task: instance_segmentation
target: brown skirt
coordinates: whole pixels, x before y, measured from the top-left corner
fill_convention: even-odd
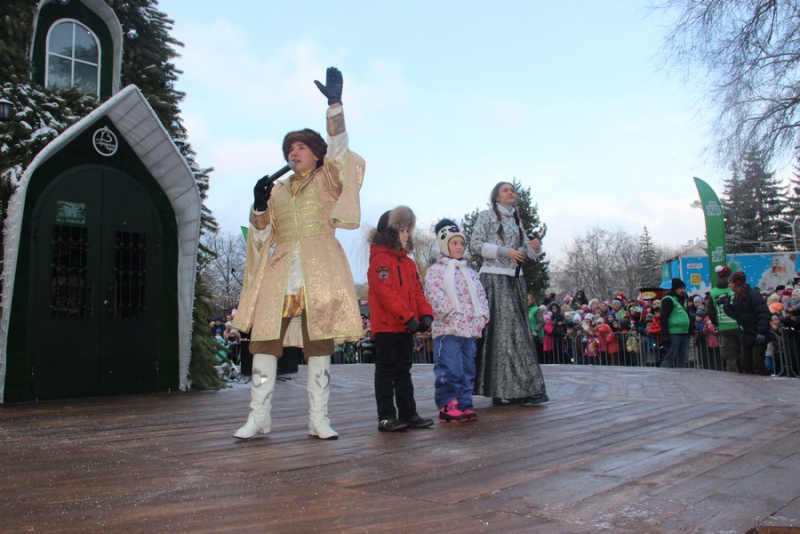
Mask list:
[[[301,316],[301,326],[303,342],[303,350],[304,358],[307,362],[308,357],[331,355],[334,349],[334,339],[317,340],[315,341],[310,340],[307,328],[307,321],[305,311]],[[280,358],[283,353],[284,343],[284,339],[292,317],[286,317],[282,319],[280,338],[267,341],[250,341],[249,349],[251,354],[269,354]]]

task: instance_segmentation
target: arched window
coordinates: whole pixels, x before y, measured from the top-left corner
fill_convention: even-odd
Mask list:
[[[98,40],[90,29],[76,21],[70,20],[62,20],[52,25],[48,33],[47,46],[46,87],[67,87],[76,86],[82,91],[88,94],[99,95],[100,67],[100,49]]]

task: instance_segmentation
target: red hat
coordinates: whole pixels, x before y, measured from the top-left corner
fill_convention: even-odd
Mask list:
[[[720,278],[726,278],[730,276],[731,272],[730,268],[726,265],[720,265],[715,268],[715,271]]]
[[[746,274],[742,271],[738,271],[730,275],[729,282],[735,285],[742,285],[746,283]]]

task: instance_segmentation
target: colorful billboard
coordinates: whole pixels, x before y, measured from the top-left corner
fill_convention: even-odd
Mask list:
[[[727,256],[727,263],[733,272],[740,270],[744,271],[751,286],[756,287],[765,292],[773,290],[779,285],[789,285],[799,276],[800,268],[798,261],[798,254],[791,252],[785,253],[761,254],[731,254]],[[684,256],[662,263],[662,288],[669,288],[671,284],[671,278],[680,277],[687,285],[687,293],[703,295],[711,289],[709,262],[708,256]]]

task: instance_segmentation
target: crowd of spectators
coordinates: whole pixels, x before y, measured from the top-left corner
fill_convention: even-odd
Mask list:
[[[551,292],[540,305],[529,295],[528,302],[531,327],[536,335],[540,364],[555,364],[643,366],[659,366],[666,351],[663,341],[660,322],[661,302],[659,298],[629,298],[621,292],[606,300],[588,296],[580,289],[572,297],[570,293],[559,299]],[[771,323],[772,335],[767,350],[767,367],[770,373],[800,378],[800,283],[795,287],[778,287],[775,291],[762,292],[772,314]],[[707,295],[692,294],[685,300],[691,323],[689,367],[725,371],[725,363],[720,356],[720,343],[717,330],[707,312]],[[371,338],[369,317],[362,316],[365,336],[361,340],[336,344],[332,362],[337,364],[374,362],[374,348]],[[224,319],[218,315],[209,324],[221,348],[220,360],[224,355],[237,364],[241,334],[231,327],[231,315]],[[417,333],[414,344],[414,363],[433,363],[433,343],[429,333]]]
[[[551,292],[540,306],[529,296],[529,316],[532,328],[540,339],[540,363],[644,366],[659,366],[666,352],[660,324],[661,300],[644,298],[628,299],[622,292],[609,299],[587,298],[583,291],[576,291],[574,298],[568,294],[559,302]],[[771,326],[772,334],[767,351],[767,366],[770,373],[799,377],[798,356],[800,352],[800,284],[796,287],[781,287],[764,295],[772,314]],[[690,367],[725,371],[720,355],[718,332],[707,312],[707,295],[692,294],[687,298],[686,305],[692,325],[690,332]]]

